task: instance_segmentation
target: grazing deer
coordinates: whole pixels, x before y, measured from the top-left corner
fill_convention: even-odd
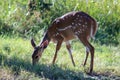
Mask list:
[[[89,43],[89,39],[94,37],[95,34],[97,30],[97,22],[92,17],[87,14],[83,12],[77,11],[79,12],[70,12],[54,20],[50,27],[48,27],[48,28],[40,44],[41,45],[36,46],[36,44],[35,44],[33,39],[32,38],[31,43],[34,49],[33,56],[32,54],[33,66],[37,61],[38,63],[38,61],[42,54],[44,50],[48,45],[51,40],[56,43],[57,43],[56,48],[55,54],[53,59],[53,63],[54,65],[57,56],[57,52],[58,52],[60,48],[62,43],[64,42],[66,43],[66,47],[70,55],[73,65],[75,66],[75,65],[72,54],[71,49],[71,47],[69,41],[70,40],[77,38],[81,41],[86,48],[86,57],[83,65],[85,66],[86,64],[87,59],[90,51],[91,54],[90,69],[89,73],[90,72],[91,74],[93,70],[94,56],[94,47]]]

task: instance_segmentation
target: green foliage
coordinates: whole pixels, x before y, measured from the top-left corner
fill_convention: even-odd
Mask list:
[[[1,35],[8,34],[16,34],[23,37],[27,37],[41,35],[43,34],[41,30],[46,30],[54,19],[61,16],[66,13],[72,11],[83,11],[89,14],[96,19],[99,24],[98,33],[97,31],[96,37],[96,41],[101,43],[102,44],[113,44],[118,45],[118,44],[120,40],[120,15],[119,17],[120,9],[120,0],[110,0],[112,1],[106,0],[101,0],[103,1],[97,0],[88,0],[88,2],[86,2],[86,0],[46,0],[29,0],[31,1],[35,1],[29,8],[28,3],[28,1],[26,0],[25,1],[21,0],[3,0],[5,1],[0,1],[0,9],[1,7],[0,14],[1,12],[0,19],[0,33]]]

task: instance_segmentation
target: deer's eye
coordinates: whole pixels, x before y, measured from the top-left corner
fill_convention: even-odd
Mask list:
[[[37,57],[39,56],[35,56],[35,59],[39,58]]]

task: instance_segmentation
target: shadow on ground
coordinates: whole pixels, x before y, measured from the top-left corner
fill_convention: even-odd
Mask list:
[[[52,80],[58,80],[58,79],[62,80],[60,79],[65,80],[84,80],[82,79],[87,80],[91,80],[106,79],[112,79],[110,78],[114,79],[116,77],[108,77],[108,75],[105,75],[107,76],[101,74],[99,75],[100,74],[95,74],[92,76],[90,76],[84,73],[77,71],[79,72],[72,71],[68,69],[64,69],[66,70],[60,68],[59,66],[55,65],[51,65],[39,64],[35,66],[32,66],[30,62],[31,61],[22,60],[19,58],[14,57],[10,58],[6,58],[8,57],[0,53],[0,66],[7,66],[11,68],[14,72],[15,74],[13,75],[19,75],[22,69],[23,70],[27,71],[33,73],[34,73],[40,77],[42,78],[46,78]],[[120,78],[119,76],[118,79]]]

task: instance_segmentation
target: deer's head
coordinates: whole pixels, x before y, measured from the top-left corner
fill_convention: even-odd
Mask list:
[[[36,45],[33,39],[31,39],[31,45],[33,46],[34,50],[32,56],[32,64],[35,65],[39,60],[42,55],[42,54],[44,50],[47,46],[48,44],[48,40],[46,40],[43,42],[42,42],[40,46],[36,46]]]

